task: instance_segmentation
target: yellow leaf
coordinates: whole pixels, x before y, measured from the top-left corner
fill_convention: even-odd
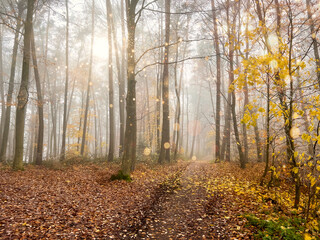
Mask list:
[[[312,237],[309,233],[305,233],[304,236],[304,240],[312,240]]]

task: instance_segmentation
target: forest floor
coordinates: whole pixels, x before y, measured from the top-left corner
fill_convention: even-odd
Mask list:
[[[185,162],[181,161],[175,164],[160,166],[149,166],[140,164],[132,175],[133,182],[117,181],[110,181],[110,176],[118,170],[118,165],[95,164],[75,165],[66,168],[55,170],[42,167],[28,166],[24,172],[14,172],[4,166],[0,171],[0,239],[255,239],[260,239],[264,236],[269,237],[264,239],[277,239],[279,235],[284,239],[313,239],[311,230],[305,234],[306,228],[299,228],[283,220],[279,223],[282,215],[294,220],[296,216],[288,206],[291,202],[288,191],[283,189],[269,190],[258,186],[257,181],[263,169],[261,165],[252,165],[243,171],[235,164],[213,164],[207,161]],[[275,223],[274,232],[264,231],[265,220],[269,223]],[[299,235],[295,238],[290,237],[291,232]]]
[[[203,186],[203,182],[207,181],[208,175],[208,169],[210,169],[210,163],[203,161],[197,161],[195,162],[191,162],[184,172],[165,187],[166,191],[171,194],[164,195],[163,198],[149,213],[144,225],[138,232],[138,238],[143,239],[226,239],[230,239],[231,235],[231,230],[227,224],[225,219],[219,219],[213,220],[212,214],[208,214],[207,207],[209,202],[207,196],[207,191]]]

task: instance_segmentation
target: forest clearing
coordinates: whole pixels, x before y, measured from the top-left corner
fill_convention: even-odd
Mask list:
[[[0,239],[275,239],[320,240],[320,0],[0,0]]]

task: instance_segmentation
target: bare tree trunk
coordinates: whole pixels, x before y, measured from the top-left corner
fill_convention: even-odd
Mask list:
[[[260,181],[260,185],[263,186],[264,182],[264,180],[269,170],[269,157],[270,139],[270,100],[271,102],[270,95],[270,80],[268,76],[267,79],[267,100],[266,125],[267,137],[267,141],[265,155],[265,167],[264,172],[262,176]]]
[[[1,111],[0,130],[0,146],[2,145],[1,141],[2,141],[3,132],[5,120],[6,109],[5,105],[4,88],[4,82],[3,63],[3,57],[2,59],[3,53],[2,49],[3,41],[3,30],[1,25],[0,28],[0,91],[1,107]]]
[[[187,124],[186,139],[187,137],[186,141],[186,145],[185,154],[186,157],[188,155],[189,139],[189,99],[188,88],[185,90],[187,91],[186,94],[187,98],[186,107],[187,107],[186,111],[187,117],[186,115]]]
[[[109,72],[108,70],[109,76],[109,125],[110,123],[109,130],[110,128],[109,135],[109,145],[108,162],[109,162],[113,161],[114,155],[114,141],[115,143],[114,134],[114,103],[113,82],[113,71],[112,50],[112,21],[112,10],[110,0],[107,0],[107,12],[108,32],[108,39],[109,47],[108,51],[109,55],[108,60]]]
[[[113,39],[112,37],[113,44],[115,48],[116,64],[118,76],[119,98],[119,107],[120,127],[120,133],[119,131],[120,137],[119,156],[122,154],[121,150],[123,142],[123,133],[124,127],[123,129],[124,111],[124,69],[120,69],[125,67],[123,62],[123,66],[120,66],[120,61],[118,49],[117,37],[117,33],[114,22],[112,6],[110,2],[110,12],[109,16],[111,23],[110,22],[112,29],[111,31]],[[112,155],[114,155],[114,151],[116,140],[117,139],[114,135],[115,135],[115,128],[116,126],[113,119],[113,121],[112,125],[114,129],[113,131],[113,144],[114,146],[112,147],[113,151]],[[110,83],[110,78],[109,80],[109,85]],[[109,94],[109,98],[111,97]],[[113,116],[114,120],[115,116]],[[125,43],[124,39],[123,40]],[[112,56],[112,51],[111,54]],[[113,101],[114,103],[114,98]],[[110,152],[109,155],[110,157]]]
[[[180,148],[180,144],[182,147],[183,122],[183,118],[182,121],[180,120],[181,116],[181,112],[183,111],[183,107],[181,105],[181,96],[182,82],[184,71],[184,62],[182,62],[182,65],[180,71],[179,82],[179,86],[178,86],[176,77],[175,79],[175,89],[177,100],[177,106],[175,123],[176,133],[176,138],[174,155],[174,159],[175,161]],[[186,37],[187,41],[189,37],[189,27],[190,17],[187,17]],[[185,44],[185,46],[183,50],[182,59],[184,59],[186,54],[187,48],[187,44]],[[178,54],[178,50],[177,51],[177,56]],[[177,48],[178,49],[178,45]]]
[[[183,83],[181,81],[182,98],[182,104],[181,113],[181,117],[180,132],[179,130],[180,134],[179,141],[180,141],[179,145],[181,146],[180,149],[181,149],[181,153],[182,153],[184,141],[184,123],[185,107],[185,92]],[[184,74],[182,70],[180,78],[182,79],[183,74]]]
[[[311,10],[311,6],[310,0],[306,0],[307,10],[311,35],[313,42],[313,47],[315,59],[316,64],[317,68],[317,76],[319,87],[320,85],[320,70],[319,72],[320,66],[320,58],[319,54],[318,43],[316,37],[316,31],[314,22]]]
[[[211,0],[212,11],[213,15],[214,33],[214,42],[216,54],[216,65],[217,69],[216,72],[217,76],[216,93],[216,129],[215,150],[215,158],[218,162],[221,158],[220,153],[220,120],[221,102],[221,98],[220,94],[221,88],[221,60],[219,43],[219,39],[217,23],[217,12],[216,14],[217,8],[216,9],[215,4],[214,0]]]
[[[47,92],[50,94],[49,80],[48,73],[47,65],[48,47],[48,43],[50,24],[50,9],[48,10],[47,23],[46,31],[45,44],[44,58],[45,66],[43,79],[44,85],[45,85],[47,81],[47,88],[48,88]],[[48,104],[47,115],[48,113],[47,128],[47,147],[46,158],[49,159],[50,155],[49,150],[51,145],[50,130],[50,104]]]
[[[93,54],[94,34],[94,15],[95,1],[93,0],[92,3],[92,23],[91,30],[92,28],[91,45],[90,55],[89,72],[88,81],[87,85],[87,89],[86,102],[84,119],[83,126],[83,132],[82,136],[81,151],[80,153],[83,157],[85,148],[86,143],[87,123],[89,107],[90,91],[90,90],[92,83],[92,70]]]
[[[17,56],[19,44],[19,35],[22,24],[21,20],[17,20],[16,30],[15,32],[13,50],[11,66],[9,85],[8,89],[6,106],[5,119],[3,130],[3,135],[0,135],[0,137],[2,137],[1,145],[0,158],[0,162],[5,160],[6,158],[8,139],[10,127],[11,107],[13,91],[14,89],[14,83],[16,67]],[[18,19],[20,19],[22,15],[23,11],[22,1],[20,1],[18,5]]]
[[[134,54],[135,46],[135,35],[136,25],[135,18],[136,14],[135,12],[137,4],[139,0],[133,0],[129,1],[127,0],[126,8],[127,16],[127,28],[128,32],[127,51],[127,65],[128,69],[127,74],[127,92],[126,105],[127,113],[125,134],[124,145],[124,149],[122,161],[122,170],[124,174],[129,174],[133,170],[135,166],[136,156],[136,144],[137,134],[136,111],[136,91],[135,68],[136,65],[135,60],[135,52]]]
[[[34,149],[35,141],[36,133],[35,135],[36,130],[35,125],[36,127],[36,121],[35,123],[33,118],[34,112],[34,106],[35,105],[31,104],[31,118],[30,120],[32,124],[30,126],[30,138],[28,143],[27,144],[28,154],[26,152],[25,157],[26,159],[28,155],[28,161],[30,163],[32,162],[34,158],[33,155],[35,152],[33,151]]]
[[[146,98],[147,110],[147,133],[148,131],[147,138],[148,146],[151,147],[152,143],[152,134],[151,127],[150,110],[150,98],[149,91],[148,80],[146,77],[145,81],[146,87],[146,96],[147,100]]]
[[[176,49],[176,54],[175,52],[176,58],[176,62],[174,68],[174,80],[175,92],[177,100],[176,107],[174,122],[173,127],[173,141],[172,141],[174,144],[174,154],[173,159],[175,162],[177,155],[179,139],[180,117],[181,111],[180,92],[178,84],[177,73],[177,66],[179,51],[179,47],[177,44]],[[178,34],[177,30],[176,33]]]
[[[247,127],[245,123],[242,124],[243,133],[244,155],[245,161],[248,162],[248,153],[249,149],[248,148],[248,144]],[[249,28],[248,30],[249,20],[249,15],[247,15],[246,19],[246,23],[245,34],[246,44],[245,59],[248,60],[249,56],[249,39],[248,34]],[[244,115],[247,108],[248,110],[247,106],[249,103],[248,85],[247,80],[247,75],[244,80],[245,80],[244,87],[244,105],[243,107],[244,111]],[[247,1],[247,11],[249,11],[250,7],[249,3],[251,2]],[[241,26],[239,22],[239,29]],[[239,20],[240,22],[240,18],[239,16]],[[258,152],[258,156],[259,158],[259,154]],[[240,12],[240,7],[239,10]],[[240,33],[240,28],[239,31]]]
[[[160,132],[161,126],[161,120],[162,92],[162,86],[163,70],[163,66],[158,64],[157,69],[157,89],[156,96],[157,94],[156,111],[156,125],[157,129],[156,134],[156,142],[157,146],[156,149],[157,153],[160,153],[161,145],[161,130]],[[159,28],[160,36],[160,44],[158,45],[162,45],[163,37],[163,16],[161,13],[160,20]],[[163,48],[160,48],[159,55],[159,60],[163,59]],[[161,11],[163,8],[162,4],[161,3],[160,7]]]
[[[68,94],[69,74],[69,15],[68,0],[65,0],[66,8],[66,71],[65,88],[64,103],[63,122],[62,142],[60,158],[60,160],[64,160],[65,158],[66,133],[67,129],[67,114],[68,108],[67,110],[68,102]]]
[[[31,46],[34,72],[34,74],[36,83],[37,95],[38,103],[37,101],[38,111],[38,119],[39,125],[37,139],[37,146],[35,162],[38,166],[42,164],[43,152],[43,146],[44,126],[44,121],[43,104],[43,100],[41,88],[40,75],[39,73],[37,59],[36,54],[36,50],[34,36],[34,32],[32,28]]]
[[[126,53],[125,48],[126,50],[125,29],[125,19],[124,14],[125,10],[124,5],[124,0],[121,0],[121,29],[122,35],[121,33],[122,39],[122,46],[121,67],[121,74],[119,84],[119,107],[120,127],[120,140],[119,153],[119,157],[122,157],[123,152],[125,129],[125,77]],[[116,41],[114,41],[115,43],[116,45]]]
[[[199,93],[197,106],[196,119],[194,125],[195,123],[193,131],[193,137],[191,149],[190,156],[189,158],[192,158],[193,157],[194,149],[195,142],[197,133],[198,125],[199,112],[200,108],[200,102],[201,90],[200,88],[200,93]]]
[[[24,43],[23,56],[23,64],[21,82],[20,88],[18,96],[18,101],[16,115],[16,139],[15,154],[13,164],[13,169],[18,170],[23,169],[23,152],[24,138],[25,116],[28,99],[29,70],[30,60],[30,55],[31,37],[33,16],[34,0],[28,0],[27,15],[25,23]]]
[[[94,140],[94,157],[96,160],[97,156],[97,151],[99,143],[98,142],[98,123],[97,116],[98,118],[97,111],[96,100],[93,94],[94,113],[94,137],[95,135]]]
[[[79,111],[80,117],[79,122],[79,126],[78,131],[81,132],[82,128],[82,122],[83,116],[82,118],[84,103],[84,91],[82,91],[81,98],[81,109]],[[77,151],[79,151],[80,147],[80,133],[77,140]]]
[[[223,162],[224,158],[226,161],[230,161],[230,140],[231,120],[231,94],[229,91],[228,94],[226,106],[225,122],[223,138],[220,155],[220,157]]]
[[[163,114],[162,129],[161,144],[161,148],[158,163],[170,162],[170,130],[169,107],[169,63],[168,65],[169,59],[169,53],[170,31],[170,8],[171,0],[165,0],[165,10],[166,14],[165,21],[165,51],[164,58],[163,81],[162,87],[163,109]]]

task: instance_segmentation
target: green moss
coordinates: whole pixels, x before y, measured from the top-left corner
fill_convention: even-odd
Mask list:
[[[131,182],[132,181],[132,177],[131,179],[130,175],[125,174],[120,170],[117,174],[113,174],[110,179],[111,181],[118,180],[124,180],[128,182]]]
[[[298,218],[283,218],[285,217],[280,218],[276,221],[260,219],[253,215],[245,215],[246,219],[248,220],[249,224],[257,228],[257,233],[255,236],[256,239],[260,239],[267,240],[275,239],[298,240],[303,240],[303,233],[305,230],[305,220]]]

